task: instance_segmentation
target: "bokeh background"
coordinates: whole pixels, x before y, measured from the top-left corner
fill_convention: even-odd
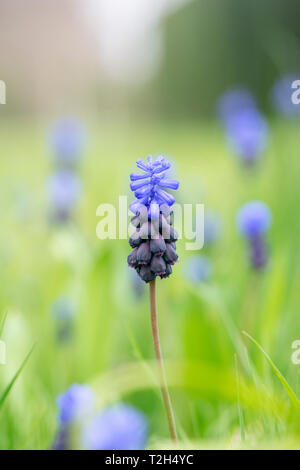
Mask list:
[[[162,345],[182,448],[299,448],[300,366],[291,361],[293,341],[300,340],[299,245],[299,127],[300,105],[291,105],[291,82],[300,78],[300,3],[296,0],[151,0],[51,0],[0,0],[0,77],[7,85],[7,103],[0,106],[0,193],[1,215],[0,248],[0,339],[6,342],[6,365],[0,365],[0,447],[4,449],[50,449],[59,429],[56,398],[73,383],[88,384],[94,391],[99,412],[114,403],[126,402],[145,414],[149,429],[146,447],[156,448],[171,447],[154,369],[147,290],[128,268],[126,258],[130,250],[127,240],[98,240],[96,209],[100,203],[117,203],[119,195],[129,195],[129,177],[138,158],[162,154],[172,162],[174,174],[181,184],[176,199],[181,203],[204,203],[207,216],[205,245],[201,252],[186,252],[184,239],[178,242],[179,262],[169,280],[158,281],[158,306]],[[235,214],[247,202],[255,200],[266,203],[272,215],[272,224],[262,237],[269,260],[257,269],[251,258],[251,240],[238,230]],[[254,343],[240,332],[244,329],[259,342],[289,383],[289,389]],[[224,92],[238,89],[243,91],[229,96],[224,118]],[[35,347],[23,369],[19,369],[34,343]],[[71,447],[83,446],[76,437]]]

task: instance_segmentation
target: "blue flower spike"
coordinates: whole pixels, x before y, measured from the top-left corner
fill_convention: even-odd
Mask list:
[[[254,97],[247,89],[236,89],[224,93],[221,97],[218,104],[218,113],[223,125],[229,145],[232,150],[241,160],[244,165],[249,167],[255,164],[261,156],[267,145],[268,135],[268,126],[266,120],[257,107]]]
[[[72,436],[74,427],[78,426],[80,428],[94,410],[95,404],[95,398],[92,389],[86,384],[72,384],[64,393],[60,394],[57,398],[58,415],[57,419],[59,428],[53,443],[52,448],[55,450],[68,450],[73,447]]]
[[[241,207],[237,214],[237,225],[240,232],[246,239],[248,241],[251,264],[253,268],[258,270],[264,268],[266,265],[268,260],[268,256],[265,237],[265,234],[271,226],[272,220],[272,215],[268,206],[264,203],[260,201],[253,201],[247,203]]]
[[[56,221],[65,221],[71,218],[72,213],[77,206],[79,202],[82,191],[81,183],[77,175],[72,171],[65,169],[60,169],[52,174],[48,179],[47,186],[52,218]]]
[[[50,143],[54,154],[58,164],[69,167],[77,164],[83,152],[86,141],[86,132],[80,120],[70,117],[68,117],[57,119],[52,128],[50,138]]]
[[[83,434],[83,448],[90,450],[136,450],[143,449],[146,445],[148,430],[148,424],[146,418],[142,413],[131,406],[123,403],[119,403],[105,409],[94,418]]]
[[[175,243],[178,236],[172,225],[171,217],[172,213],[171,207],[175,201],[175,197],[166,190],[177,190],[180,183],[176,180],[167,178],[167,172],[171,168],[171,164],[163,157],[159,155],[154,161],[151,155],[149,155],[146,162],[140,159],[136,162],[138,167],[144,173],[131,173],[130,178],[131,182],[130,187],[136,198],[129,206],[134,215],[132,219],[132,223],[136,229],[132,236],[130,237],[129,242],[133,250],[128,257],[128,264],[137,271],[141,279],[147,283],[155,279],[156,276],[163,278],[169,277],[172,271],[171,266],[177,262],[178,257],[176,253],[176,247]]]

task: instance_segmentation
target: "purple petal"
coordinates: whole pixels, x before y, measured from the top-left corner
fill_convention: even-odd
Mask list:
[[[147,185],[139,189],[134,193],[135,195],[138,199],[145,197],[145,196],[150,194],[151,190],[151,185],[147,184]]]
[[[179,182],[175,180],[166,179],[162,179],[158,184],[160,187],[165,188],[169,188],[175,190],[177,190],[179,186]]]
[[[147,180],[144,180],[140,181],[136,181],[131,183],[130,186],[131,190],[134,191],[147,185],[149,185],[149,181]]]
[[[129,205],[129,209],[135,214],[137,214],[142,204],[141,203],[137,198],[136,200],[135,200]]]
[[[175,198],[171,195],[165,191],[161,189],[157,189],[156,192],[157,195],[165,201],[168,205],[172,205],[175,201]]]
[[[151,176],[151,173],[149,172],[145,172],[147,173],[131,173],[130,176],[131,181],[134,181],[143,179],[147,178]]]
[[[136,162],[138,168],[143,169],[141,170],[146,171],[150,170],[150,166],[144,162],[143,161],[142,159],[138,159]]]
[[[169,162],[165,161],[162,165],[157,167],[157,168],[154,169],[154,173],[157,174],[162,172],[165,171],[171,167],[171,164]]]

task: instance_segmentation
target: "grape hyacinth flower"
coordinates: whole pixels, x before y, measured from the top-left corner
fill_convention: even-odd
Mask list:
[[[250,166],[254,164],[266,148],[267,142],[268,127],[266,121],[257,109],[247,109],[240,111],[230,118],[227,124],[227,137],[229,144],[233,150],[242,160],[246,166]]]
[[[79,120],[74,118],[61,118],[56,121],[53,126],[50,137],[50,143],[57,162],[61,166],[68,166],[66,167],[74,166],[78,161],[83,151],[86,140],[85,130]]]
[[[131,406],[123,403],[119,403],[106,409],[93,419],[84,432],[82,439],[84,448],[90,450],[137,450],[144,449],[147,439],[148,424],[144,415]]]
[[[176,241],[178,236],[172,225],[172,211],[171,207],[175,201],[174,196],[166,191],[166,189],[177,190],[180,183],[176,180],[167,178],[167,172],[171,166],[169,162],[160,155],[154,161],[152,156],[148,156],[147,163],[140,159],[136,162],[138,168],[143,172],[131,173],[130,177],[131,181],[130,187],[136,198],[129,206],[134,215],[131,221],[136,230],[130,237],[129,242],[133,249],[127,259],[129,266],[135,269],[142,280],[149,284],[151,323],[154,347],[160,378],[161,390],[167,416],[171,438],[176,443],[177,439],[174,415],[168,390],[162,356],[159,335],[156,304],[156,277],[167,278],[172,272],[172,265],[176,263],[178,258],[176,251]]]
[[[249,109],[256,109],[256,102],[254,97],[252,93],[248,90],[244,88],[237,88],[226,91],[222,94],[218,101],[217,106],[217,113],[222,122],[225,126],[228,121],[242,110]]]
[[[250,250],[250,258],[252,267],[257,270],[264,268],[266,266],[268,259],[265,237],[265,233],[270,227],[272,220],[272,216],[270,210],[266,204],[260,201],[254,201],[245,204],[238,212],[237,217],[237,225],[240,232],[248,241]]]
[[[74,172],[64,169],[56,172],[51,175],[48,180],[48,197],[52,211],[51,215],[55,221],[64,221],[68,220],[79,201],[82,190],[80,180]]]
[[[147,283],[153,280],[158,276],[162,278],[168,277],[172,272],[172,265],[177,262],[176,246],[177,234],[171,224],[171,207],[175,201],[174,196],[165,191],[166,188],[177,190],[180,182],[166,178],[166,173],[170,166],[169,162],[162,157],[158,157],[154,162],[150,156],[146,164],[141,160],[137,160],[137,166],[145,173],[132,173],[130,176],[131,181],[130,188],[134,192],[136,199],[129,206],[134,215],[130,222],[137,228],[128,241],[133,249],[128,258],[128,262],[129,266],[135,269],[143,281]]]
[[[225,93],[220,99],[218,105],[218,113],[224,127],[229,145],[234,153],[238,156],[246,166],[252,166],[259,158],[266,147],[268,134],[268,126],[264,118],[258,109],[253,95],[247,90],[243,89],[236,89]]]
[[[57,397],[58,415],[58,419],[59,429],[52,448],[55,450],[63,450],[70,449],[72,444],[72,427],[75,425],[81,425],[81,423],[94,409],[95,398],[92,390],[88,385],[82,384],[73,384],[62,394]]]

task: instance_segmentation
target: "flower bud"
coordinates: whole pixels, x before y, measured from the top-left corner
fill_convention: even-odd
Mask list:
[[[173,246],[173,244],[169,243],[167,243],[166,246],[166,250],[164,254],[164,260],[168,263],[172,265],[176,263],[178,259],[178,256]]]
[[[164,275],[166,272],[166,264],[162,256],[158,256],[156,255],[152,257],[151,264],[151,271],[156,275]]]
[[[143,241],[145,242],[141,243],[137,250],[137,256],[136,254],[137,263],[140,265],[144,265],[149,263],[151,259],[150,242],[148,241]]]
[[[158,255],[162,255],[166,250],[166,245],[165,241],[160,234],[159,236],[153,239],[151,239],[150,244],[150,249],[153,254]]]

